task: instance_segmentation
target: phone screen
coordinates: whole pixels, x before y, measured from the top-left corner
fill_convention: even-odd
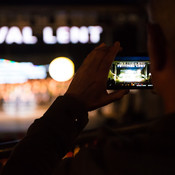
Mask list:
[[[109,71],[107,85],[107,89],[146,89],[153,88],[153,83],[152,85],[151,79],[150,64],[149,57],[143,56],[128,56],[126,57],[116,57],[116,58],[113,62]]]

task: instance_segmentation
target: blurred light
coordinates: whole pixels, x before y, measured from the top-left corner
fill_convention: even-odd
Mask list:
[[[59,57],[57,58],[56,58],[50,63],[49,68],[49,73],[50,75],[54,80],[59,81],[61,82],[66,81],[72,78],[74,74],[74,64],[69,58],[63,57]]]
[[[90,41],[93,43],[98,43],[100,40],[100,35],[103,31],[103,28],[100,26],[90,26],[89,29],[90,37]]]
[[[26,44],[36,44],[37,42],[37,37],[36,36],[32,36],[32,28],[30,27],[24,27],[22,30],[23,38],[23,42]]]
[[[69,37],[69,27],[65,26],[61,27],[59,27],[56,32],[57,34],[57,39],[58,43],[63,44],[68,44],[70,42]]]
[[[100,36],[104,29],[100,26],[84,26],[80,27],[74,26],[71,27],[65,26],[58,27],[56,30],[56,36],[54,36],[54,32],[52,27],[47,26],[43,28],[43,42],[46,44],[54,44],[58,43],[61,44],[65,44],[74,43],[72,44],[80,43],[84,44],[89,43],[98,43],[100,40]],[[4,26],[0,28],[0,44],[5,43],[9,44],[9,45],[14,43],[19,44],[37,44],[39,38],[38,37],[33,35],[33,30],[32,28],[28,26],[24,26],[22,30],[19,27],[15,26],[10,27]]]
[[[79,42],[79,27],[73,26],[70,30],[70,39],[73,44],[75,44]]]
[[[47,76],[47,67],[43,65],[33,65],[33,63],[29,62],[21,62],[21,63],[4,59],[0,59],[0,84],[4,84],[6,83],[10,84],[15,83],[23,83],[27,81],[29,79],[45,79]]]
[[[8,33],[8,27],[6,26],[2,27],[0,29],[0,43],[3,43],[5,41],[7,33]]]
[[[80,28],[80,38],[79,39],[80,43],[84,43],[82,44],[88,43],[89,39],[89,32],[87,27],[84,26]]]
[[[21,29],[19,27],[15,26],[13,26],[9,28],[6,26],[4,26],[0,28],[0,44],[3,44],[1,43],[6,42],[8,44],[14,44],[12,43],[21,44],[36,44],[38,39],[37,38],[37,37],[32,35],[33,32],[31,27],[27,26],[25,28],[24,26],[21,32]]]
[[[6,40],[6,43],[9,44],[15,43],[18,44],[22,44],[23,40],[23,37],[21,32],[19,28],[14,26],[15,27],[11,27],[8,32]]]
[[[47,44],[55,44],[57,41],[56,36],[53,36],[53,29],[50,27],[45,27],[43,30],[43,41]]]

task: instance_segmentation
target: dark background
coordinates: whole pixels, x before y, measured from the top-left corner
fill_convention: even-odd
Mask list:
[[[147,55],[147,44],[146,46],[147,36],[146,28],[147,22],[147,16],[145,10],[146,4],[146,0],[91,0],[87,1],[83,0],[56,0],[58,1],[52,0],[0,0],[0,27],[5,26],[11,27],[12,26],[17,26],[21,28],[27,25],[28,26],[32,27],[35,36],[40,37],[42,28],[49,25],[55,28],[59,27],[61,25],[59,21],[55,20],[58,14],[63,12],[67,16],[66,26],[73,26],[73,22],[77,24],[76,26],[83,26],[98,25],[103,27],[103,31],[100,42],[96,44],[86,43],[88,44],[61,44],[47,45],[42,42],[40,42],[35,45],[28,45],[24,44],[20,45],[14,44],[10,45],[4,44],[0,44],[0,58],[21,62],[27,62],[29,61],[35,64],[48,64],[55,58],[59,56],[66,56],[73,60],[76,69],[79,67],[86,56],[92,49],[101,43],[104,42],[109,45],[116,41],[120,41],[123,51],[119,54],[128,56],[133,55]],[[110,114],[113,118],[117,114],[119,121],[123,119],[123,115],[126,115],[124,120],[129,121],[133,119],[128,116],[135,117],[134,120],[140,120],[147,118],[149,119],[162,114],[162,104],[159,98],[149,90],[134,90],[122,101],[117,101],[113,107],[109,108]],[[18,119],[10,120],[9,121],[19,128],[24,126],[26,130],[25,121],[25,117],[22,122]],[[92,23],[78,22],[77,17],[82,16],[86,18],[91,13]],[[98,115],[105,115],[103,110],[100,109],[96,114],[98,120]],[[0,132],[0,138],[2,137],[7,139],[7,136]],[[35,112],[34,116],[37,115],[40,117],[40,113]],[[42,19],[46,19],[47,22],[41,23]],[[124,105],[125,112],[120,111]],[[31,121],[30,122],[26,119],[27,126]],[[4,125],[2,121],[0,128]],[[94,121],[90,124],[97,124]],[[72,16],[76,16],[75,17],[72,21]],[[94,18],[96,22],[92,22]],[[0,115],[3,116],[4,112]]]
[[[146,2],[146,0],[87,0],[89,1],[81,0],[50,0],[19,0],[4,0],[6,1],[1,1],[0,4],[17,5],[25,5],[32,4],[37,5],[35,4],[44,5],[52,5],[50,4],[59,5],[83,5],[88,4],[99,5],[120,4],[140,4]]]
[[[16,61],[30,61],[36,64],[49,64],[55,57],[60,56],[66,56],[73,60],[75,63],[76,70],[79,67],[86,56],[90,51],[100,43],[104,42],[110,45],[116,41],[120,41],[124,51],[120,54],[127,55],[147,55],[146,40],[146,15],[144,9],[146,0],[91,0],[87,1],[73,0],[56,0],[58,1],[52,0],[27,0],[23,1],[19,0],[6,0],[4,1],[0,1],[0,12],[2,15],[4,11],[4,17],[7,18],[5,23],[0,24],[0,26],[12,26],[13,22],[18,19],[19,15],[23,17],[27,14],[30,18],[30,26],[36,28],[41,28],[35,20],[37,18],[36,16],[49,18],[51,22],[48,25],[52,24],[54,16],[53,11],[64,11],[70,16],[78,11],[83,15],[90,13],[96,13],[97,17],[96,24],[94,25],[99,25],[103,27],[103,32],[101,35],[101,39],[99,43],[95,44],[87,43],[89,44],[63,44],[47,45],[40,42],[34,45],[24,45],[10,44],[12,45],[2,44],[0,46],[0,57]],[[121,23],[116,22],[115,17],[119,16],[124,14],[125,21]],[[138,19],[138,20],[134,22],[128,19],[134,14]],[[17,22],[14,26],[20,26],[21,21],[19,19],[19,25]],[[72,26],[70,20],[68,22],[68,26]],[[86,25],[86,23],[80,24],[80,26]],[[41,37],[34,33],[38,38]]]

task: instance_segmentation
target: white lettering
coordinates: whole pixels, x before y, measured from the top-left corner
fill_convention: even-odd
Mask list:
[[[23,40],[23,36],[19,28],[17,27],[13,27],[9,28],[9,29],[6,39],[6,43],[9,44],[15,43],[18,44],[22,44]]]
[[[70,29],[69,31],[70,28],[66,26],[62,26],[64,27],[59,27],[56,32],[57,34],[57,39],[58,43],[63,44],[68,44],[70,41],[69,35]]]
[[[44,43],[49,44],[56,44],[57,40],[55,36],[53,36],[53,29],[50,27],[45,27],[43,30],[43,39]]]
[[[79,41],[79,28],[75,26],[74,26],[70,28],[70,41],[74,44],[78,43]]]
[[[4,26],[5,27],[1,27],[0,30],[0,43],[1,45],[4,41],[5,43],[6,36],[8,32],[8,27]]]
[[[87,43],[88,43],[89,39],[89,32],[87,27],[83,26],[84,27],[80,27],[80,30],[79,41],[84,44]]]
[[[70,28],[70,42],[75,44],[79,42],[82,43],[88,43],[89,39],[89,33],[88,28],[84,26],[80,28],[75,26],[74,26]]]
[[[88,27],[90,35],[90,41],[93,43],[98,43],[100,40],[100,35],[103,31],[102,27],[98,26],[91,26],[89,27]]]
[[[48,26],[43,29],[43,42],[46,44],[57,44],[55,43],[63,44],[67,44],[71,43],[75,44],[79,42],[84,44],[89,43],[98,43],[100,40],[100,36],[104,29],[100,26],[91,26],[87,27],[85,26],[79,27],[75,26],[71,27],[65,26],[58,27],[56,30],[56,36],[54,36],[54,33],[52,28]],[[12,43],[21,44],[35,44],[38,42],[38,38],[35,36],[33,36],[33,32],[31,27],[27,26],[23,27],[22,32],[19,27],[15,26],[9,28],[6,26],[0,28],[0,44],[4,43],[5,42],[8,44],[14,44]]]
[[[26,44],[36,44],[37,42],[37,37],[36,36],[32,36],[32,28],[30,27],[24,27],[22,31],[23,37],[23,42]]]

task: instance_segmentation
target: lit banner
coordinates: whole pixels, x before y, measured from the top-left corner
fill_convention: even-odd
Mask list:
[[[21,63],[4,59],[0,59],[0,84],[2,84],[9,83],[7,84],[16,83],[23,83],[27,81],[29,79],[43,79],[47,77],[47,72],[48,66],[40,65],[33,65],[33,63],[29,62],[21,62]]]
[[[64,26],[58,27],[55,32],[52,27],[48,26],[47,26],[43,28],[42,35],[42,39],[45,44],[71,44],[69,43],[75,44],[80,43],[84,44],[88,43],[92,43],[97,44],[100,40],[100,36],[104,29],[100,26],[81,26],[83,27],[71,26],[73,27]],[[19,27],[15,26],[10,27],[4,26],[0,28],[0,44],[4,44],[4,43],[9,45],[14,43],[17,44],[37,44],[38,40],[38,37],[33,35],[33,31],[31,27],[27,26],[26,26],[21,29]],[[55,35],[53,34],[56,33]]]

